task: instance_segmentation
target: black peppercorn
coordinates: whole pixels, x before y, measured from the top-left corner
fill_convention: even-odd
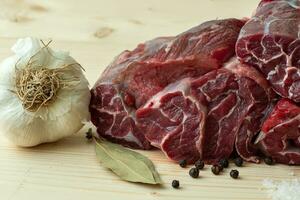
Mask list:
[[[218,164],[223,168],[227,168],[229,165],[228,159],[224,158],[220,160]]]
[[[189,171],[189,175],[193,178],[197,178],[199,175],[199,170],[196,168],[191,168]]]
[[[86,133],[86,138],[89,140],[93,138],[92,129],[93,128],[89,128],[87,132]]]
[[[177,189],[178,187],[179,189],[180,184],[178,180],[173,180],[172,183],[172,187]]]
[[[223,171],[224,168],[220,165],[218,165],[219,167],[220,172]]]
[[[181,160],[180,159],[179,164],[182,168],[186,167],[187,163],[187,161],[185,160]]]
[[[205,164],[204,163],[202,160],[198,160],[197,162],[196,160],[195,166],[198,170],[203,169]]]
[[[230,176],[234,179],[237,179],[239,175],[239,171],[234,169],[235,170],[231,170],[230,172]]]
[[[240,157],[238,157],[234,159],[234,162],[236,166],[241,167],[243,164],[243,159]]]
[[[266,157],[265,159],[264,157],[264,162],[268,165],[273,165],[274,163],[273,159],[270,157]]]
[[[219,165],[213,165],[211,168],[212,173],[216,175],[218,175],[220,173],[221,169]]]

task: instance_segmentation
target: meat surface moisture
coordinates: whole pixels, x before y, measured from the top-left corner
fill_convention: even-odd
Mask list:
[[[300,102],[300,0],[263,0],[259,5],[254,16],[248,21],[242,29],[236,47],[236,51],[237,55],[241,61],[256,67],[264,74],[265,78],[269,81],[276,92],[283,97],[289,98],[296,102]]]
[[[260,155],[271,156],[275,161],[286,164],[300,164],[300,136],[299,132],[300,110],[298,103],[300,103],[300,0],[262,0],[254,14],[249,20],[227,19],[208,21],[176,36],[157,38],[138,45],[134,50],[121,53],[105,70],[91,90],[92,97],[90,105],[91,119],[99,135],[109,140],[131,148],[148,149],[155,147],[161,149],[167,157],[174,161],[186,160],[190,164],[200,159],[207,163],[214,164],[223,158],[228,158],[235,152],[244,160],[257,163],[260,161]]]

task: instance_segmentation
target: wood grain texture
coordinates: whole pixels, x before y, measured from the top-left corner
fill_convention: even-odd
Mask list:
[[[300,168],[280,165],[270,167],[263,164],[257,165],[247,163],[244,167],[239,168],[241,180],[234,180],[229,177],[229,168],[220,176],[213,176],[208,167],[201,171],[199,179],[193,179],[188,176],[188,168],[184,169],[169,161],[158,151],[141,152],[152,159],[165,184],[160,187],[129,183],[122,181],[100,165],[96,158],[93,145],[85,140],[84,133],[91,125],[87,125],[84,129],[75,135],[53,144],[47,144],[27,149],[15,147],[0,135],[0,200],[32,200],[36,199],[51,200],[112,199],[149,200],[155,199],[162,200],[172,199],[255,200],[267,200],[266,190],[262,189],[261,181],[266,178],[272,178],[276,180],[289,179],[300,175]],[[87,0],[83,1],[65,0],[34,0],[30,1],[18,0],[0,0],[0,60],[11,54],[9,49],[18,37],[35,36],[45,39],[50,38],[54,41],[51,44],[53,48],[70,51],[72,56],[79,61],[86,70],[86,74],[92,85],[108,63],[123,50],[133,48],[140,42],[162,35],[174,35],[206,20],[220,18],[249,16],[256,7],[258,0],[178,0],[151,0],[147,1],[135,0],[122,1],[118,0]],[[173,179],[180,179],[181,189],[177,190],[172,189],[170,184]]]

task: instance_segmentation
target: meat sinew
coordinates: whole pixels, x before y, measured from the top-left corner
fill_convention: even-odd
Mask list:
[[[288,98],[296,102],[300,102],[300,0],[263,0],[259,5],[254,16],[248,21],[242,29],[236,45],[236,53],[241,61],[256,67],[264,74],[265,78],[269,81],[276,92],[283,97]]]
[[[264,123],[261,133],[257,141],[262,151],[268,156],[270,156],[277,162],[285,164],[300,164],[300,107],[296,105],[291,101],[286,99],[281,99],[277,104],[272,112]]]
[[[126,51],[120,54],[107,68],[91,90],[92,95],[90,107],[91,119],[100,135],[108,139],[130,147],[146,149],[150,148],[149,142],[146,139],[140,127],[136,124],[135,111],[154,95],[165,88],[168,84],[186,77],[197,77],[210,71],[221,67],[234,53],[234,48],[240,29],[244,25],[244,21],[233,19],[226,19],[224,20],[215,20],[204,23],[185,32],[175,37],[164,37],[155,39],[139,45],[132,51]]]
[[[243,66],[234,58],[227,67],[229,69],[221,69],[212,71],[198,78],[193,79],[189,78],[170,85],[153,97],[141,108],[137,112],[137,118],[143,129],[147,139],[155,146],[159,147],[171,159],[177,161],[184,159],[191,163],[200,158],[204,160],[208,163],[215,163],[224,158],[228,158],[234,149],[235,145],[240,155],[245,159],[250,161],[257,162],[256,151],[252,140],[260,130],[265,114],[269,109],[272,91],[265,84],[260,82],[262,78],[260,74],[255,70],[247,67],[243,70],[236,70]],[[249,77],[253,76],[254,80]]]

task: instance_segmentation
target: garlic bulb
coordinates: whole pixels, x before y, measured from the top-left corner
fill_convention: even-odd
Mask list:
[[[54,51],[49,48],[49,43],[46,44],[36,38],[29,38],[19,39],[11,50],[16,54],[3,61],[0,65],[0,131],[12,142],[20,146],[34,146],[43,143],[52,142],[75,133],[88,121],[90,116],[88,108],[90,98],[90,94],[88,82],[84,76],[81,67],[68,53],[59,51]]]

